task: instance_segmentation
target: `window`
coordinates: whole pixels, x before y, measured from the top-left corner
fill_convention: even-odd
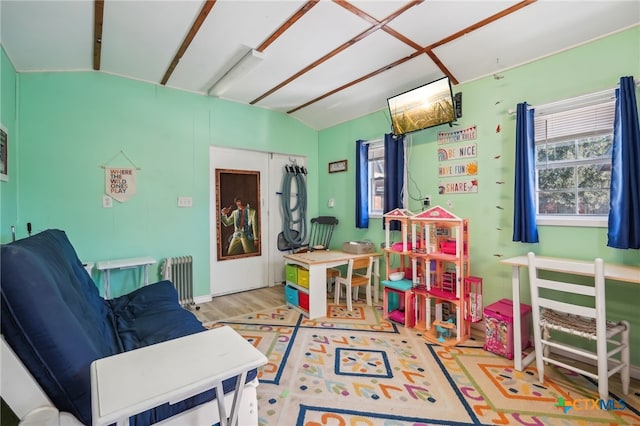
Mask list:
[[[560,225],[605,226],[609,209],[609,194],[611,171],[611,154],[613,139],[613,125],[615,114],[615,100],[611,90],[540,107],[535,110],[536,211],[538,225]]]
[[[384,208],[384,180],[385,176],[384,169],[384,141],[378,141],[369,143],[368,160],[368,171],[369,181],[368,188],[369,210],[369,217],[382,217]]]

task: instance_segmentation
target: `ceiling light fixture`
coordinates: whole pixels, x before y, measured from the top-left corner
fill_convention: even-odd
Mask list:
[[[220,96],[226,92],[236,81],[258,65],[264,57],[264,54],[254,49],[250,49],[247,53],[243,55],[239,61],[234,65],[219,79],[212,85],[208,91],[208,95],[213,96]]]

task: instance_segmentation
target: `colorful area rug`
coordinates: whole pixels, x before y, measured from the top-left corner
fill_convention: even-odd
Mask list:
[[[217,323],[206,324],[210,329],[223,324],[231,326],[268,357],[269,362],[260,370],[258,394],[260,426],[296,425],[307,426],[334,425],[371,425],[398,426],[511,424],[516,425],[593,425],[597,424],[640,425],[640,389],[633,383],[629,395],[622,395],[618,377],[610,379],[610,401],[598,401],[597,385],[587,378],[551,366],[547,367],[544,385],[538,383],[537,374],[533,368],[520,372],[513,370],[511,361],[483,350],[480,342],[470,341],[462,346],[446,348],[427,342],[417,330],[405,328],[383,319],[381,306],[370,307],[362,303],[355,303],[352,313],[339,306],[329,305],[327,318],[310,321],[296,311],[285,307],[259,312]]]

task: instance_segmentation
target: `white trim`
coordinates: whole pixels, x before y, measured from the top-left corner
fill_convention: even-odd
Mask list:
[[[538,117],[583,107],[600,104],[611,101],[611,102],[615,101],[615,88],[611,88],[609,89],[568,98],[552,102],[535,107],[530,105],[529,108],[534,108],[536,111],[536,116]]]
[[[536,109],[536,115],[544,115],[562,110],[575,108],[602,102],[604,102],[608,99],[612,99],[615,100],[615,91],[619,85],[615,87],[606,89],[599,91],[576,96],[572,96],[561,100],[551,102],[537,106],[533,105],[528,105],[528,109]],[[510,115],[515,115],[517,111],[516,109],[510,109],[506,112]],[[635,82],[636,88],[640,87],[640,80]]]
[[[371,145],[378,144],[382,145],[384,143],[384,139],[382,138],[377,138],[379,139],[368,140],[364,140],[362,141],[364,145]]]
[[[539,226],[556,226],[579,227],[600,227],[604,228],[608,227],[608,216],[559,216],[537,215],[536,220],[536,224]]]

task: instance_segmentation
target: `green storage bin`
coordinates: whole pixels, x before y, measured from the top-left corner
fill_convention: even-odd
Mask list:
[[[296,283],[297,283],[298,279],[298,265],[288,264],[285,267],[285,278],[287,282]]]

